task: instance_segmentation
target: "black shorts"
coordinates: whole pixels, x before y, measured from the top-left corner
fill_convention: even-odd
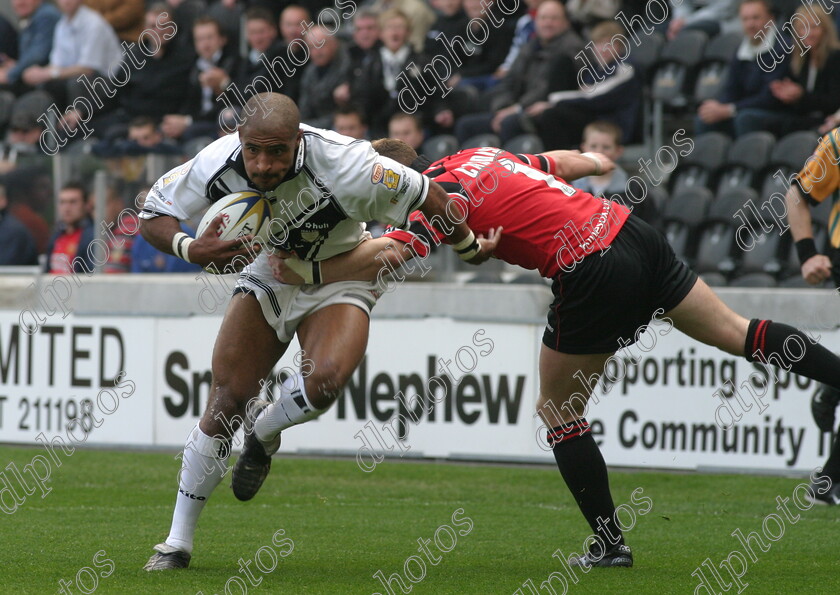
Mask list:
[[[694,286],[698,276],[676,257],[665,236],[632,214],[627,220],[606,252],[596,252],[582,259],[570,273],[559,273],[551,287],[555,297],[551,305],[542,342],[550,348],[563,353],[579,354],[612,353],[620,348],[619,339],[634,341],[637,329],[649,323],[655,311],[660,308],[667,312],[679,304]]]

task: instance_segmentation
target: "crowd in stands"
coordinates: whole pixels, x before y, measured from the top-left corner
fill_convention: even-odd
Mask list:
[[[46,271],[63,271],[92,236],[88,190],[81,184],[65,184],[57,198],[53,239],[45,238],[44,206],[31,194],[21,197],[20,184],[30,187],[37,176],[21,179],[21,156],[73,151],[105,158],[158,154],[187,157],[216,138],[234,130],[244,102],[254,93],[279,90],[298,102],[304,122],[357,138],[399,137],[420,151],[430,139],[451,138],[450,150],[474,145],[475,139],[537,150],[582,148],[620,159],[623,146],[650,140],[643,124],[654,84],[663,84],[668,44],[690,39],[708,48],[731,38],[717,85],[705,99],[691,94],[698,67],[677,81],[685,92],[682,109],[690,136],[716,131],[736,138],[760,130],[780,137],[799,130],[826,131],[840,124],[840,50],[835,17],[817,3],[772,5],[768,0],[408,0],[309,0],[299,3],[252,0],[54,0],[12,0],[15,21],[0,20],[0,265],[33,263],[46,253]],[[147,251],[137,236],[104,271],[171,270],[177,265]],[[586,189],[606,196],[628,192],[629,173],[619,169],[611,175],[579,181]],[[650,202],[641,216],[655,222],[660,206]],[[131,204],[133,197],[113,193],[114,206]],[[69,261],[54,258],[56,252],[70,255]]]

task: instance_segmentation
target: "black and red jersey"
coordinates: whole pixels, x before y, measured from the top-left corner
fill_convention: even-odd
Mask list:
[[[554,175],[553,160],[539,155],[518,155],[494,148],[476,148],[462,151],[432,163],[423,173],[443,187],[453,201],[467,214],[466,223],[477,234],[487,234],[491,228],[503,227],[502,237],[494,255],[506,262],[539,271],[543,277],[553,278],[563,271],[571,271],[576,263],[589,254],[609,246],[628,217],[630,210],[615,202],[593,196],[570,185]],[[429,221],[417,210],[411,216],[412,223],[424,225],[440,243],[444,237],[435,227],[441,223]],[[395,230],[387,234],[408,243],[412,237],[410,233]],[[459,215],[452,209],[450,216],[455,218]]]

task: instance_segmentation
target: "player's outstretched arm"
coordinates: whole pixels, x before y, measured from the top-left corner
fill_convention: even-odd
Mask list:
[[[382,237],[364,241],[355,249],[319,262],[301,260],[289,252],[278,249],[268,257],[275,279],[287,284],[295,285],[356,280],[363,281],[375,281],[391,271],[399,269],[402,264],[414,258],[418,255],[411,244],[386,235]],[[492,255],[501,238],[501,228],[489,230],[487,239],[482,235],[478,235],[478,241],[484,254]]]
[[[287,284],[295,285],[317,283],[328,283],[353,280],[364,281],[375,281],[383,269],[389,270],[398,269],[402,263],[415,257],[416,253],[410,245],[395,238],[384,236],[379,238],[364,241],[352,250],[318,262],[302,260],[290,253],[279,249],[270,255],[269,259],[275,279]]]
[[[193,239],[183,232],[177,219],[173,217],[164,215],[148,219],[141,219],[141,234],[148,242],[160,251],[177,256],[187,261],[205,267],[212,265],[220,272],[232,266],[237,269],[254,260],[260,249],[259,245],[252,244],[252,236],[244,236],[235,240],[220,240],[215,233],[222,219],[221,213],[199,238]]]
[[[826,255],[818,253],[816,246],[813,239],[812,222],[809,207],[796,185],[791,183],[785,197],[790,230],[796,246],[801,265],[801,274],[808,283],[814,285],[820,284],[831,276],[831,261]]]
[[[553,150],[541,154],[554,162],[554,169],[553,174],[565,180],[571,180],[592,175],[601,175],[611,172],[615,167],[614,162],[608,157],[599,153],[581,153],[575,150]]]

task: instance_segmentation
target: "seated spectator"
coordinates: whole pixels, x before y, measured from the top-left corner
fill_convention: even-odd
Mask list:
[[[628,174],[616,163],[623,153],[622,139],[623,134],[620,128],[611,122],[601,120],[590,123],[584,128],[582,141],[580,147],[581,152],[587,152],[600,153],[610,158],[616,165],[614,170],[600,176],[589,176],[575,180],[574,186],[595,196],[608,197],[613,194],[625,192]]]
[[[431,0],[431,4],[437,13],[436,18],[426,35],[424,43],[424,54],[431,56],[435,55],[442,47],[437,39],[441,34],[446,40],[451,40],[456,36],[463,37],[469,21],[463,8],[463,0]]]
[[[728,33],[738,31],[740,26],[738,16],[739,0],[712,0],[708,2],[702,2],[695,0],[671,1],[672,16],[667,29],[667,38],[672,41],[682,30],[698,30],[707,34],[710,39],[722,33]]]
[[[334,93],[334,99],[338,105],[344,105],[351,101],[351,81],[357,81],[361,76],[366,62],[375,59],[381,46],[380,37],[379,15],[369,7],[360,7],[356,12],[353,18],[353,25],[352,40],[347,49],[350,60],[350,66],[347,80],[337,87]]]
[[[136,236],[140,238],[139,229],[139,220],[136,214],[128,209],[117,187],[110,186],[107,193],[105,211],[105,223],[110,231],[104,235],[103,239],[108,247],[108,259],[102,268],[102,272],[108,274],[131,272],[131,263],[132,247]]]
[[[496,78],[501,79],[509,72],[514,62],[517,58],[523,47],[536,36],[536,30],[535,21],[537,9],[543,0],[525,0],[527,11],[516,20],[513,39],[504,59],[502,64],[496,72]]]
[[[0,58],[4,59],[9,58],[15,61],[18,57],[19,47],[18,31],[6,17],[0,14]]]
[[[141,235],[137,234],[131,248],[131,273],[198,273],[203,269],[198,265],[189,263],[175,256],[161,252],[148,243]],[[182,222],[180,226],[182,231],[194,238],[196,232]]]
[[[42,123],[36,120],[39,114],[33,114],[13,111],[9,124],[7,137],[5,143],[0,144],[0,174],[10,171],[15,167],[21,155],[28,155],[41,154],[42,150],[39,141],[44,128]]]
[[[646,195],[647,189],[639,183],[637,178],[630,178],[627,173],[617,162],[624,150],[622,143],[623,131],[612,122],[601,120],[588,124],[583,130],[583,140],[580,147],[582,152],[595,152],[603,154],[610,158],[616,165],[614,170],[604,175],[581,178],[574,181],[574,186],[594,195],[618,201],[632,209],[634,214],[654,226],[658,220],[658,207],[650,196]],[[644,196],[641,202],[634,202],[630,200],[631,195],[635,201]]]
[[[381,136],[385,134],[389,117],[401,110],[398,101],[399,92],[405,87],[407,77],[413,80],[422,75],[419,68],[409,69],[408,65],[412,63],[416,66],[423,63],[422,57],[414,52],[409,41],[411,23],[406,15],[396,10],[391,10],[382,14],[380,21],[382,46],[372,59],[366,62],[360,77],[354,81],[352,88],[352,97],[365,111],[373,136]],[[419,83],[415,83],[414,88],[422,88]],[[405,71],[404,77],[399,75]]]
[[[790,78],[771,81],[770,88],[773,96],[785,105],[784,114],[777,120],[771,116],[762,122],[767,129],[780,136],[792,131],[816,127],[840,107],[840,43],[834,23],[826,12],[820,6],[800,7],[792,20],[796,34],[809,49],[805,54],[795,50],[791,55]]]
[[[102,157],[117,157],[153,154],[179,155],[183,153],[180,148],[165,141],[163,134],[154,119],[147,116],[139,116],[131,121],[128,126],[127,138],[115,138],[101,141],[94,146],[92,152],[96,155]]]
[[[49,64],[45,66],[33,65],[26,68],[22,74],[23,81],[30,86],[42,86],[51,95],[62,110],[85,91],[85,87],[77,80],[83,75],[90,80],[98,76],[106,77],[122,60],[120,43],[113,29],[99,13],[83,5],[81,0],[62,0],[59,7],[62,11],[62,15],[55,28]]]
[[[498,11],[496,16],[490,17],[493,4],[483,0],[468,0],[473,14],[471,20],[462,9],[461,0],[437,0],[435,6],[441,14],[426,38],[426,56],[449,56],[454,50],[458,59],[447,59],[453,74],[445,81],[449,89],[425,110],[433,116],[434,124],[428,122],[433,134],[450,134],[456,120],[466,114],[475,113],[481,91],[492,88],[498,81],[493,76],[510,44],[512,25],[505,27],[506,21],[499,21]],[[485,39],[484,43],[473,43],[470,39],[470,28],[475,39]],[[464,85],[461,78],[465,70],[471,84]],[[491,55],[495,48],[496,56]]]
[[[91,218],[88,213],[88,196],[85,187],[79,182],[68,182],[60,190],[58,199],[57,212],[58,223],[48,246],[45,272],[56,274],[68,274],[74,272],[92,273],[95,267],[92,261],[91,243],[94,238],[94,230]]]
[[[302,44],[297,40],[304,40],[304,34],[306,23],[311,23],[312,19],[308,10],[302,6],[295,4],[289,4],[282,10],[279,21],[280,39],[283,45],[282,54],[287,60],[288,67],[295,70],[291,75],[286,77],[283,93],[298,101],[301,95],[301,83],[304,67],[294,64],[304,64],[308,61],[306,44]]]
[[[226,89],[237,72],[239,59],[235,49],[229,45],[219,22],[208,17],[203,17],[196,20],[193,26],[193,36],[194,46],[197,57],[189,77],[189,89],[186,100],[177,113],[165,115],[160,125],[165,137],[185,142],[199,136],[217,137],[220,128],[219,121],[220,112],[224,109],[224,102],[219,101],[219,97]]]
[[[127,122],[142,116],[158,121],[167,114],[174,113],[185,103],[189,91],[187,82],[194,60],[192,53],[176,46],[175,40],[176,35],[174,22],[168,21],[167,4],[155,4],[146,12],[145,19],[146,30],[161,40],[156,53],[142,52],[139,46],[134,46],[130,51],[133,57],[126,59],[131,62],[130,75],[126,84],[119,89],[114,98],[118,108],[113,109],[113,102],[107,105],[88,126],[103,133],[106,139],[118,139],[127,136]],[[64,126],[74,127],[82,116],[74,110],[63,116]]]
[[[46,171],[37,167],[17,167],[6,174],[6,188],[9,204],[8,210],[13,215],[29,229],[35,241],[38,254],[45,254],[50,236],[50,228],[43,215],[47,207],[52,201],[52,180]]]
[[[464,9],[469,21],[469,27],[472,31],[474,40],[481,40],[489,28],[489,34],[483,44],[472,44],[468,35],[463,35],[472,54],[464,57],[462,64],[448,82],[452,87],[472,87],[480,92],[493,88],[500,80],[501,67],[510,49],[514,33],[515,21],[509,16],[496,28],[490,20],[490,11],[495,10],[496,2],[484,0],[464,0]]]
[[[358,108],[354,106],[346,106],[337,109],[333,116],[332,129],[340,134],[357,139],[363,140],[368,138],[367,134],[368,128],[362,111]]]
[[[256,7],[247,10],[245,14],[245,35],[248,47],[248,52],[240,62],[234,81],[244,99],[246,94],[250,95],[250,91],[245,91],[246,87],[258,76],[262,77],[270,83],[272,91],[280,92],[285,94],[288,83],[288,79],[281,68],[273,68],[271,74],[269,70],[273,60],[278,57],[285,59],[285,49],[278,37],[277,25],[272,14],[263,8]],[[234,107],[242,107],[237,103],[233,102]]]
[[[423,51],[426,35],[436,17],[434,12],[424,0],[375,0],[371,6],[373,10],[382,15],[390,11],[397,11],[403,14],[410,24],[409,42],[413,50],[419,54]]]
[[[29,87],[21,80],[22,72],[31,66],[41,66],[48,64],[56,25],[61,18],[61,14],[55,6],[42,0],[18,0],[12,3],[12,7],[21,24],[18,40],[17,60],[7,55],[0,65],[0,88],[9,88],[17,95],[24,93]]]
[[[536,24],[536,37],[523,48],[510,71],[489,94],[491,112],[466,115],[458,120],[455,126],[455,134],[461,143],[476,135],[491,132],[501,135],[503,141],[521,133],[520,114],[532,105],[546,100],[549,92],[554,90],[549,83],[549,75],[552,70],[560,70],[566,75],[564,89],[574,84],[577,69],[573,67],[572,58],[585,47],[583,41],[571,28],[562,4],[556,0],[544,0],[537,9]],[[565,61],[566,67],[558,68],[559,61]],[[553,80],[560,80],[561,76],[555,75]],[[580,128],[574,142],[580,138]]]
[[[26,226],[9,211],[6,188],[0,180],[0,236],[2,240],[0,244],[0,266],[25,265],[36,265],[38,254],[35,245],[35,241],[31,233]]]
[[[789,71],[789,58],[782,45],[768,0],[742,0],[739,9],[739,16],[745,37],[730,62],[726,80],[719,98],[704,101],[698,108],[695,123],[695,135],[711,131],[718,131],[737,136],[764,128],[757,116],[768,111],[779,111],[784,104],[773,96],[771,89],[771,81],[785,78]],[[782,61],[778,63],[776,56],[782,57]]]
[[[421,121],[417,116],[400,112],[393,115],[390,119],[388,125],[388,137],[403,141],[414,149],[419,153],[424,141],[424,135]]]
[[[311,28],[306,37],[310,53],[310,59],[303,72],[299,105],[302,121],[310,125],[321,128],[328,128],[333,120],[333,113],[338,106],[334,97],[335,89],[348,78],[350,64],[349,59],[336,36],[332,35],[323,27],[316,26]]]
[[[84,0],[85,5],[99,13],[112,27],[120,39],[129,43],[136,43],[144,27],[144,17],[146,6],[145,0]]]
[[[579,72],[577,78],[582,86],[575,90],[552,92],[547,100],[534,103],[525,109],[518,128],[510,120],[503,141],[523,132],[533,132],[539,135],[547,149],[570,149],[576,145],[587,123],[600,119],[612,120],[624,133],[624,142],[629,141],[636,129],[637,119],[642,97],[642,79],[629,60],[622,62],[618,58],[627,54],[620,36],[623,30],[619,24],[613,21],[605,21],[592,29],[592,48],[596,55],[588,61],[593,65]]]

